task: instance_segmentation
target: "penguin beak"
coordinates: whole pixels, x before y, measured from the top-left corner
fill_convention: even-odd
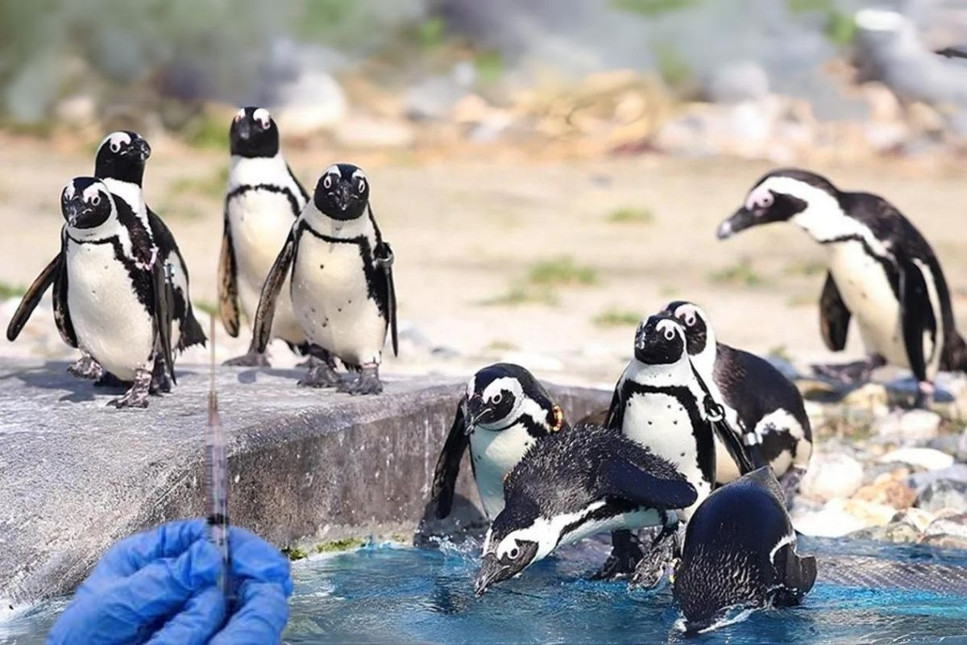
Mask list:
[[[488,587],[497,582],[507,579],[510,575],[510,567],[505,564],[502,564],[494,554],[490,553],[485,555],[482,560],[481,567],[476,578],[474,590],[476,596],[479,597],[485,592]]]
[[[723,240],[728,238],[741,231],[756,225],[758,223],[755,214],[749,209],[742,207],[736,211],[733,215],[721,223],[717,230],[717,235],[718,239]]]
[[[354,196],[351,186],[345,183],[340,183],[334,192],[334,200],[336,204],[342,212],[346,212]]]
[[[479,394],[475,394],[468,399],[466,406],[466,434],[471,434],[474,428],[486,411],[482,409],[483,405],[482,399]]]
[[[146,161],[151,155],[151,149],[149,145],[145,140],[141,139],[137,148],[137,153],[139,157],[142,162]]]
[[[239,120],[236,128],[236,132],[240,140],[247,140],[251,137],[252,131],[252,127],[250,121],[244,118]]]
[[[69,226],[74,227],[76,226],[77,221],[80,209],[80,205],[75,201],[71,201],[63,204],[63,215]]]

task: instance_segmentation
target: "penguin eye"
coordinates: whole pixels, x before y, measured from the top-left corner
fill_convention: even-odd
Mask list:
[[[516,560],[519,555],[520,555],[520,551],[518,547],[516,546],[515,546],[510,549],[508,555],[512,560]]]
[[[669,329],[666,329],[664,333],[664,337],[669,341],[673,340],[675,338],[675,334],[673,330]]]
[[[358,185],[358,191],[361,195],[365,190],[366,188],[366,184],[365,180],[360,179]]]
[[[773,194],[770,192],[765,192],[758,200],[756,205],[760,208],[769,208],[773,204],[774,200]]]
[[[331,188],[332,184],[332,179],[330,175],[326,175],[323,180],[323,184],[326,189]]]
[[[685,322],[688,327],[694,326],[696,322],[696,319],[694,314],[688,314],[685,319]]]
[[[114,142],[112,141],[110,145],[110,147],[111,151],[115,153],[119,152],[121,146],[118,142]]]
[[[100,196],[96,195],[90,199],[90,201],[91,205],[96,206],[98,206],[101,200]]]
[[[502,399],[502,396],[499,392],[491,397],[491,403],[494,404],[499,404]]]

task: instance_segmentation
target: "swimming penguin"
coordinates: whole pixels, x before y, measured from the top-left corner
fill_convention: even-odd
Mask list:
[[[705,312],[695,304],[683,301],[675,301],[667,304],[663,312],[675,317],[685,330],[687,351],[692,362],[717,402],[724,406],[731,428],[736,431],[743,429],[745,436],[741,437],[750,453],[756,452],[761,463],[770,465],[776,477],[780,479],[787,497],[794,492],[809,463],[812,451],[811,427],[798,389],[767,361],[751,353],[717,342],[715,333]],[[716,437],[716,483],[723,484],[740,477],[739,468]]]
[[[749,192],[743,206],[719,226],[718,237],[723,240],[745,229],[770,222],[792,221],[826,248],[828,270],[820,300],[821,331],[826,345],[835,352],[844,349],[850,317],[855,316],[869,359],[848,365],[818,367],[822,373],[849,381],[866,380],[874,368],[890,363],[911,369],[920,386],[917,404],[923,404],[933,393],[932,381],[938,370],[967,371],[967,346],[956,330],[947,283],[933,250],[914,225],[886,200],[873,194],[840,191],[824,177],[803,170],[787,169],[767,173]]]
[[[718,436],[746,473],[752,468],[747,452],[737,437],[730,432],[722,432],[711,413],[710,405],[714,403],[698,382],[687,353],[685,331],[675,317],[665,314],[655,314],[642,321],[636,332],[634,354],[616,386],[606,421],[608,427],[614,428],[675,466],[697,492],[696,502],[683,510],[680,515],[687,520],[697,505],[711,492],[716,480],[716,450],[714,436]],[[611,578],[631,573],[641,559],[643,554],[628,531],[613,535],[615,549],[598,578]]]
[[[321,361],[311,367],[300,385],[312,387],[337,387],[339,391],[354,394],[375,394],[383,391],[378,372],[388,329],[395,355],[398,351],[395,291],[391,269],[394,257],[389,245],[383,239],[369,204],[370,187],[368,179],[362,169],[350,164],[338,164],[329,167],[318,180],[313,197],[293,226],[283,247],[268,275],[261,295],[254,327],[257,352],[264,352],[270,337],[278,297],[286,278],[291,275],[290,293],[294,310],[309,343],[309,353]],[[354,374],[342,380],[335,371],[336,357]]]
[[[53,277],[53,297],[55,321],[62,336],[71,346],[79,348],[106,370],[122,381],[133,383],[125,395],[109,402],[116,407],[146,407],[155,363],[161,360],[173,382],[170,331],[171,323],[165,270],[157,247],[145,237],[130,233],[137,228],[137,217],[124,200],[115,197],[101,180],[79,176],[66,185],[61,197],[61,207],[66,223],[62,230],[62,248]]]
[[[591,425],[579,425],[567,432],[549,434],[536,441],[506,479],[504,494],[506,505],[493,521],[486,535],[480,568],[474,589],[479,596],[492,584],[517,576],[528,566],[544,558],[560,545],[567,544],[604,531],[652,526],[673,526],[678,522],[675,509],[688,508],[696,502],[696,491],[675,466],[646,449],[617,430]]]
[[[231,163],[225,200],[223,236],[219,265],[219,315],[228,334],[237,338],[240,326],[240,313],[250,320],[254,319],[264,281],[290,230],[308,202],[309,196],[290,169],[281,152],[279,129],[266,108],[244,107],[234,116],[230,129]],[[288,285],[284,283],[275,311],[272,335],[287,342],[291,348],[305,354],[305,336],[292,308]],[[255,350],[254,341],[245,355],[228,360],[225,364],[242,366],[269,365],[266,355]]]
[[[504,507],[504,480],[538,438],[567,429],[562,409],[553,402],[546,389],[524,368],[510,363],[497,363],[481,369],[468,381],[465,394],[458,405],[455,417],[436,466],[431,496],[436,506],[437,517],[442,519],[449,515],[460,465],[465,450],[469,445],[474,478],[485,513],[491,521]]]
[[[675,569],[673,581],[673,597],[683,613],[685,632],[695,633],[713,629],[736,612],[772,606],[796,606],[813,586],[817,575],[816,559],[811,556],[802,557],[796,553],[797,537],[785,508],[784,500],[777,481],[768,468],[761,468],[713,492],[696,510],[687,526],[682,557]]]

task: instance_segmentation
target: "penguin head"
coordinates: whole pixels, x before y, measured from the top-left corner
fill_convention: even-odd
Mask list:
[[[101,143],[96,153],[95,166],[95,176],[101,179],[114,179],[141,185],[146,162],[151,154],[151,148],[145,139],[137,133],[132,131],[115,131],[107,136]]]
[[[230,129],[230,146],[232,155],[248,158],[265,157],[273,157],[278,154],[280,147],[280,139],[278,127],[267,109],[260,107],[250,107],[241,108],[233,118]]]
[[[707,322],[707,314],[699,307],[691,302],[683,301],[672,301],[661,312],[672,316],[678,320],[685,332],[687,353],[691,356],[696,356],[702,353],[706,348],[715,344],[714,334]]]
[[[369,182],[363,170],[352,164],[341,163],[329,166],[318,181],[314,193],[313,200],[317,209],[328,217],[337,220],[351,220],[359,218],[365,214],[369,199]]]
[[[89,229],[99,226],[108,220],[113,212],[114,206],[111,194],[106,185],[96,178],[90,177],[77,177],[70,181],[62,191],[61,200],[61,206],[62,214],[69,227],[79,229]]]
[[[478,596],[483,594],[489,586],[520,575],[523,570],[552,551],[556,545],[559,535],[551,529],[550,523],[542,517],[539,508],[529,499],[516,497],[509,499],[504,509],[494,520],[486,535],[480,569],[475,580],[475,592]]]
[[[554,404],[545,388],[533,376],[529,371],[518,365],[507,363],[497,363],[479,370],[467,383],[465,397],[465,419],[467,432],[471,433],[477,428],[495,432],[504,430],[518,423],[523,423],[530,429],[536,428],[546,432],[552,432],[560,429],[564,421],[560,408]]]
[[[682,326],[675,317],[667,314],[657,314],[649,317],[640,324],[637,330],[635,340],[635,358],[640,362],[647,365],[673,364],[681,360],[686,351],[686,335]]]
[[[817,174],[797,169],[780,169],[772,172],[761,178],[748,194],[742,207],[720,225],[717,231],[718,239],[725,239],[745,229],[773,222],[792,221],[809,230],[811,219],[822,214],[831,203],[838,211],[839,192],[829,181]]]

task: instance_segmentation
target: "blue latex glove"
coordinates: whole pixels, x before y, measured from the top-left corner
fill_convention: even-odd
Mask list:
[[[287,598],[293,591],[288,562],[279,551],[250,532],[236,527],[230,527],[229,542],[232,554],[232,580],[236,595],[234,606],[227,609],[223,593],[216,584],[223,565],[218,550],[209,542],[205,520],[192,520],[166,524],[150,531],[127,538],[111,548],[76,592],[74,599],[56,623],[48,636],[48,645],[117,643],[188,644],[211,642],[220,645],[240,643],[278,643],[288,618]]]

